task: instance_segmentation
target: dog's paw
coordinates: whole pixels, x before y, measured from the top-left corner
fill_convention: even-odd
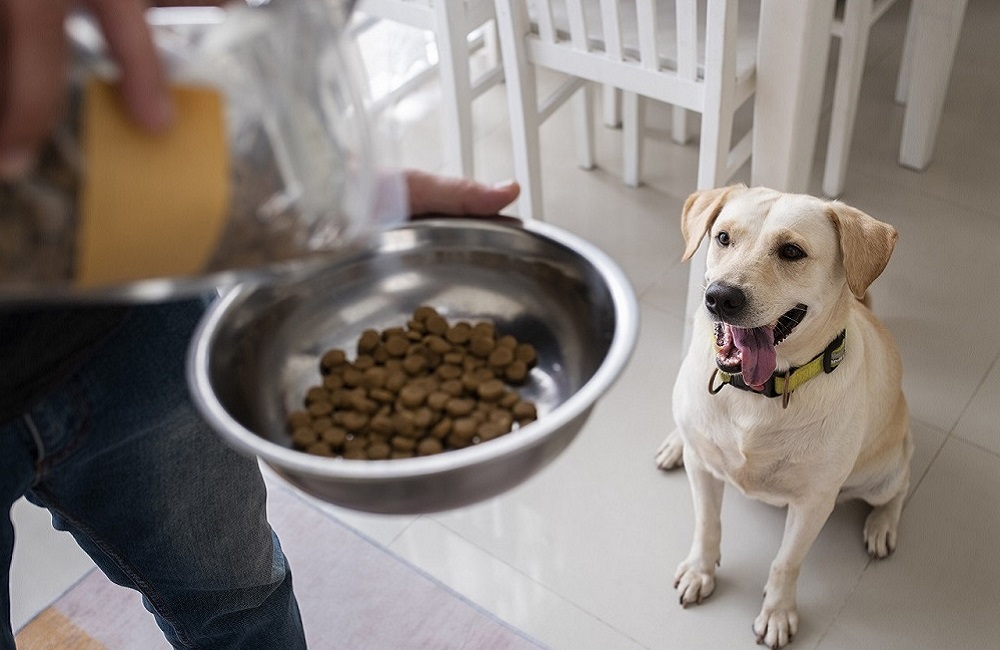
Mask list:
[[[864,538],[868,554],[874,558],[879,559],[885,558],[895,550],[898,532],[898,513],[889,508],[877,507],[871,511],[867,517],[863,531]]]
[[[678,566],[675,576],[674,588],[679,591],[679,602],[685,608],[690,605],[701,604],[715,589],[715,575],[714,566],[711,565],[706,569],[702,562],[687,560]]]
[[[765,645],[774,650],[784,647],[793,640],[798,628],[798,616],[795,606],[769,605],[767,601],[753,624],[753,630],[756,635],[757,645]]]
[[[655,458],[657,467],[664,470],[674,469],[683,465],[683,442],[678,431],[674,429],[658,447]]]

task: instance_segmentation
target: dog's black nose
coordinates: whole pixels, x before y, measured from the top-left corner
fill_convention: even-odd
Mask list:
[[[707,289],[705,293],[705,304],[710,313],[724,320],[736,319],[746,304],[746,296],[740,288],[720,282],[713,282]]]

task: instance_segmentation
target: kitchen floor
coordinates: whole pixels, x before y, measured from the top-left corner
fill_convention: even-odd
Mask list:
[[[715,594],[701,606],[681,609],[671,582],[690,544],[693,520],[689,486],[682,471],[660,472],[653,462],[656,447],[673,426],[669,395],[680,362],[688,268],[681,262],[680,210],[694,186],[697,148],[670,142],[668,110],[650,106],[642,187],[632,190],[621,183],[620,131],[597,126],[597,170],[582,171],[573,162],[571,114],[564,108],[542,129],[545,220],[594,242],[617,260],[630,278],[641,303],[641,333],[632,361],[567,451],[540,474],[499,498],[457,511],[410,517],[375,516],[324,506],[326,510],[499,617],[553,648],[572,650],[754,648],[751,624],[759,609],[763,584],[782,535],[784,512],[727,490],[723,512],[722,562]],[[885,561],[870,561],[861,542],[865,505],[845,502],[836,509],[807,558],[798,583],[800,627],[793,649],[994,648],[1000,636],[1000,345],[988,324],[1000,319],[1000,268],[995,253],[1000,234],[1000,83],[1000,50],[992,43],[1000,20],[1000,6],[992,0],[970,0],[934,159],[928,171],[916,174],[895,164],[904,110],[892,100],[908,2],[899,2],[873,31],[844,201],[894,225],[901,232],[893,259],[872,288],[875,310],[899,340],[916,447],[911,491],[903,512],[898,551]],[[433,84],[398,107],[398,158],[404,165],[440,170],[440,130]],[[476,102],[477,176],[498,182],[513,175],[502,86]],[[38,527],[39,513],[22,503],[15,510],[22,542],[15,560],[15,592],[43,599],[31,562],[52,564],[52,545],[67,541]],[[87,565],[60,551],[68,567],[48,574],[54,583]],[[825,122],[810,190],[819,194]],[[14,618],[15,629],[31,611],[26,597]]]

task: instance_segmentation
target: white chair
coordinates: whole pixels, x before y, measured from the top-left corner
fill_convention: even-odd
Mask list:
[[[381,110],[422,84],[436,71],[440,79],[442,130],[444,141],[444,173],[474,178],[474,138],[472,118],[472,103],[480,95],[503,80],[503,67],[494,55],[485,73],[473,80],[469,64],[470,51],[483,46],[496,48],[495,38],[494,11],[492,0],[361,0],[356,11],[374,18],[390,20],[433,33],[438,57],[437,65],[426,69],[406,80],[371,109]]]
[[[640,178],[642,98],[655,99],[702,115],[697,187],[704,188],[722,185],[750,158],[752,136],[748,134],[732,147],[733,115],[753,94],[755,82],[755,56],[756,15],[738,17],[738,0],[563,0],[496,0],[496,14],[507,87],[516,177],[522,188],[519,209],[522,218],[540,217],[543,209],[538,131],[543,121],[578,90],[588,91],[592,83],[623,91],[624,178],[628,185],[638,185]],[[593,164],[589,135],[592,112],[589,100],[579,100],[579,163],[586,168]],[[566,82],[540,102],[536,85],[535,68],[550,69],[568,76]],[[686,139],[683,116],[678,118],[675,139]],[[755,13],[757,2],[748,2],[745,8]]]
[[[866,56],[870,31],[874,25],[897,0],[846,0],[843,4],[843,15],[835,17],[832,30],[833,36],[840,39],[840,43],[823,180],[823,190],[828,196],[837,197],[843,192]]]
[[[897,102],[906,106],[899,158],[900,165],[922,171],[929,163],[941,115],[966,0],[912,0],[895,96]],[[823,180],[823,192],[829,196],[837,198],[844,190],[845,182],[870,31],[873,26],[893,4],[896,0],[844,0],[843,15],[834,18],[832,35],[841,39]]]

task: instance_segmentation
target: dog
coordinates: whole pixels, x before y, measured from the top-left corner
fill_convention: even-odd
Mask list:
[[[789,643],[797,631],[796,584],[802,563],[838,500],[860,498],[874,506],[864,524],[863,538],[870,556],[883,559],[895,550],[900,515],[909,484],[912,441],[906,402],[901,386],[901,362],[894,340],[866,304],[867,289],[886,267],[898,236],[894,228],[840,202],[758,188],[732,186],[697,192],[687,199],[680,219],[686,246],[682,259],[691,259],[707,236],[708,246],[703,307],[694,317],[692,338],[675,383],[672,402],[676,428],[657,449],[656,462],[662,470],[684,465],[690,483],[695,511],[694,539],[689,554],[676,570],[675,583],[682,606],[700,603],[714,591],[716,568],[720,561],[721,507],[725,481],[749,496],[788,510],[784,537],[769,572],[762,609],[752,625],[758,642],[777,649]]]

